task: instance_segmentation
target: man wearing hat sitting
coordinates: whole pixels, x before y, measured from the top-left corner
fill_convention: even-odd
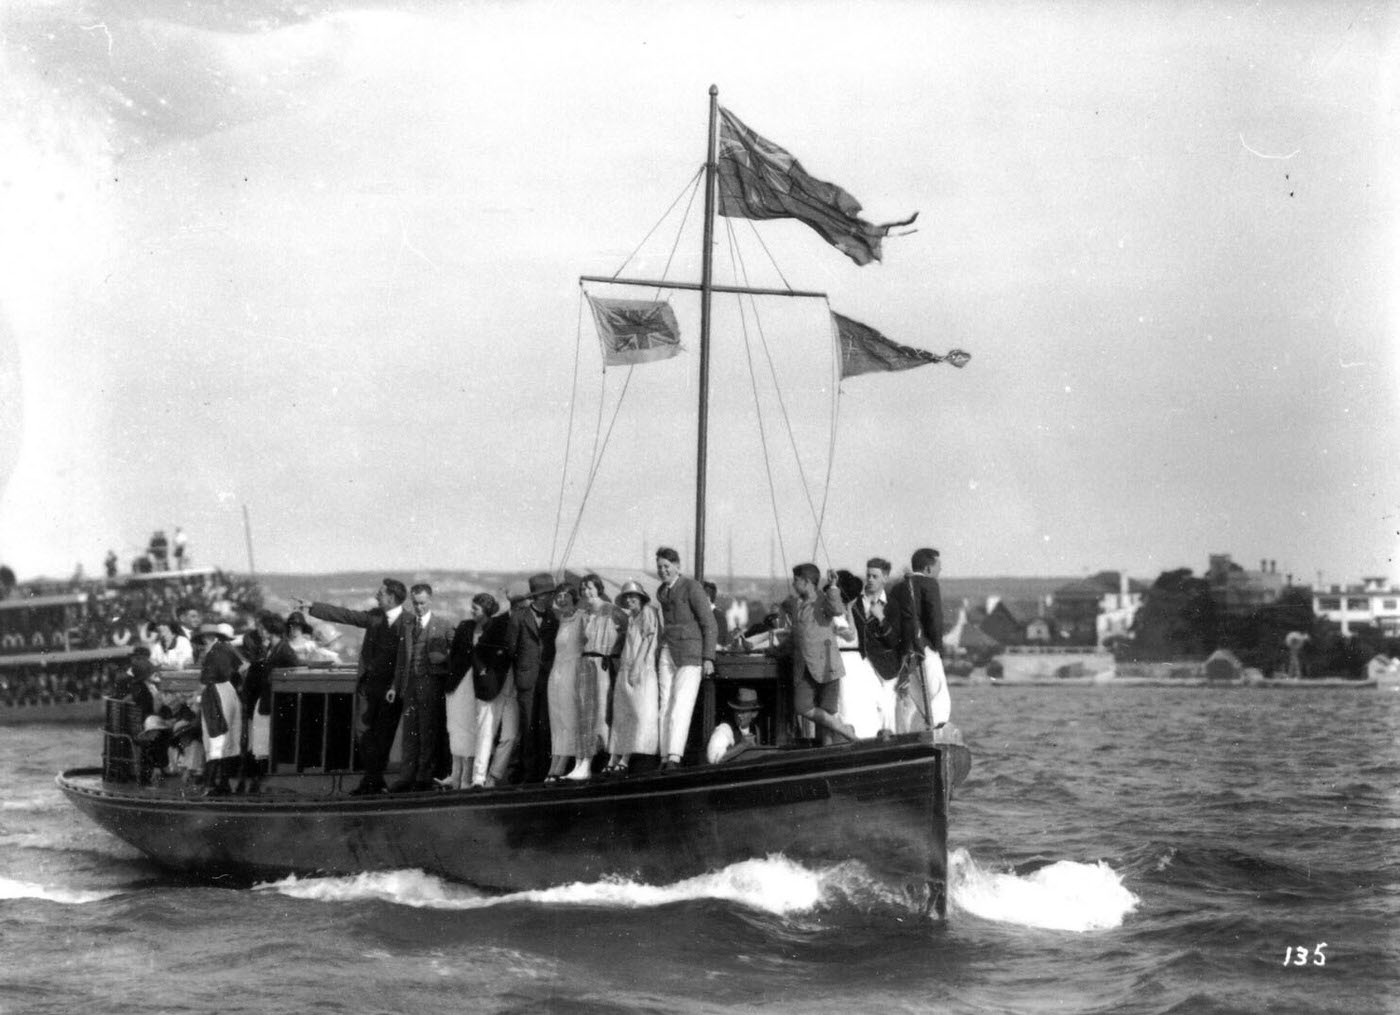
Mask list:
[[[543,778],[550,754],[546,693],[547,677],[554,658],[558,619],[549,608],[555,589],[555,581],[549,573],[538,573],[528,578],[528,591],[524,596],[514,599],[506,630],[506,649],[512,661],[515,678],[518,740],[507,750],[504,737],[498,751],[501,758],[508,759],[510,782],[537,781]],[[497,765],[493,764],[492,775],[496,775]]]
[[[707,761],[712,764],[727,761],[740,754],[750,746],[763,744],[763,734],[754,723],[760,709],[757,692],[752,687],[740,687],[735,695],[728,703],[732,713],[732,722],[717,725],[708,741],[706,753]]]

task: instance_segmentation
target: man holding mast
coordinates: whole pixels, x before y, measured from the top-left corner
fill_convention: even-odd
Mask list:
[[[888,592],[886,647],[896,649],[903,664],[898,682],[897,733],[940,727],[950,718],[951,702],[941,660],[943,620],[938,576],[941,570],[940,554],[935,548],[920,548],[912,554],[910,572]]]

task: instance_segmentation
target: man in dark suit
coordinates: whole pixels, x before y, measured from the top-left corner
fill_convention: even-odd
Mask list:
[[[537,781],[543,778],[550,755],[548,713],[546,693],[548,673],[554,657],[558,620],[548,606],[556,588],[554,580],[549,573],[539,573],[528,579],[528,594],[513,605],[507,624],[505,647],[512,661],[517,707],[517,740],[509,757],[509,782]]]
[[[886,617],[889,632],[883,643],[895,650],[902,661],[898,687],[897,732],[936,728],[949,720],[950,701],[941,661],[943,623],[940,588],[937,579],[942,567],[937,549],[921,548],[912,555],[910,572],[889,591]]]
[[[445,734],[444,685],[450,674],[450,656],[454,630],[454,624],[432,608],[433,591],[430,585],[421,582],[411,588],[412,611],[406,610],[400,623],[401,633],[393,686],[385,697],[390,704],[402,703],[402,732],[400,777],[390,788],[391,792],[423,791],[431,789],[440,758],[441,737]]]
[[[393,683],[399,648],[403,607],[408,594],[403,582],[386,577],[375,595],[376,607],[368,611],[355,611],[331,604],[298,600],[303,612],[318,619],[365,629],[359,657],[357,691],[362,700],[362,730],[359,743],[363,778],[351,795],[366,795],[382,792],[386,787],[384,774],[400,718],[402,702],[386,700]]]

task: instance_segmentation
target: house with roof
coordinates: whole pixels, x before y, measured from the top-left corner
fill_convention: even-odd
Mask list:
[[[1063,586],[1053,592],[1051,610],[1055,623],[1063,633],[1068,644],[1089,645],[1103,645],[1106,639],[1127,634],[1137,610],[1141,605],[1147,589],[1143,583],[1129,578],[1119,571],[1101,571],[1096,574]]]
[[[1288,583],[1288,576],[1277,574],[1276,561],[1261,559],[1259,571],[1247,570],[1233,561],[1230,554],[1210,554],[1208,560],[1208,569],[1204,577],[1217,610],[1223,615],[1246,616],[1260,608],[1275,603]]]

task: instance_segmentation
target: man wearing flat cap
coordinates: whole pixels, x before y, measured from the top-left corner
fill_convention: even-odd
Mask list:
[[[511,783],[543,779],[550,753],[546,688],[547,676],[554,657],[558,620],[549,607],[556,583],[549,573],[537,573],[528,579],[528,592],[513,603],[506,630],[506,649],[512,661],[516,691],[518,740],[508,754],[502,745],[501,756],[510,758],[507,770]]]

